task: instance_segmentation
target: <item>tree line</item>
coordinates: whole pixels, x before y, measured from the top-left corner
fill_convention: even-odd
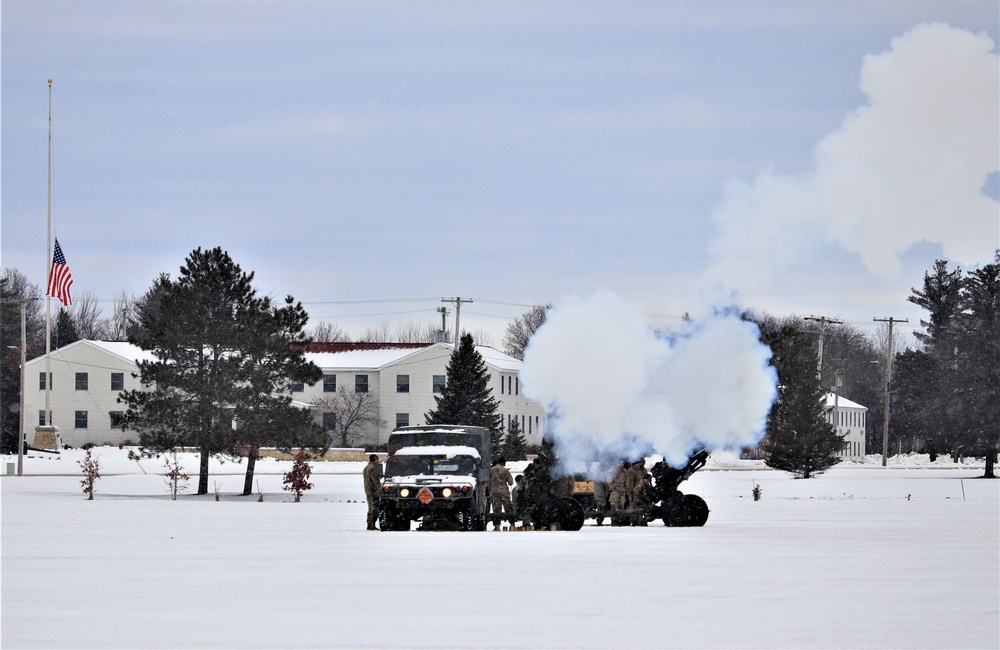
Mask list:
[[[128,425],[142,432],[141,442],[151,449],[169,449],[182,443],[202,449],[202,481],[207,481],[207,458],[214,453],[233,453],[234,447],[249,455],[245,492],[249,495],[256,453],[262,444],[324,451],[331,441],[347,446],[356,431],[378,429],[378,404],[367,394],[340,388],[319,406],[325,411],[338,413],[326,429],[313,423],[306,410],[294,408],[286,388],[289,379],[314,384],[323,373],[300,354],[316,332],[326,339],[341,337],[336,327],[321,322],[311,333],[305,308],[289,296],[282,305],[256,293],[252,286],[253,273],[246,273],[221,249],[192,251],[176,280],[163,273],[146,293],[132,300],[122,296],[115,302],[127,340],[155,353],[157,361],[140,364],[141,381],[160,390],[125,393]],[[908,299],[929,312],[914,347],[908,348],[884,337],[871,337],[854,327],[839,324],[823,329],[823,357],[818,357],[820,332],[803,317],[745,313],[760,328],[761,340],[771,348],[780,386],[760,450],[769,464],[808,478],[837,463],[842,441],[827,420],[822,397],[829,390],[870,408],[866,422],[866,452],[881,454],[887,349],[895,349],[890,408],[889,451],[893,448],[939,454],[984,456],[992,477],[1000,434],[1000,379],[1000,281],[997,262],[964,273],[940,260]],[[485,366],[470,337],[463,336],[449,364],[445,392],[438,396],[438,408],[426,415],[428,423],[477,424],[492,429],[507,460],[522,458],[525,452],[524,434],[514,422],[507,432],[488,391]],[[20,304],[26,304],[29,359],[44,351],[44,324],[39,289],[14,269],[3,271],[0,331],[4,344],[0,380],[4,405],[16,404],[20,388],[18,366]],[[539,304],[509,324],[503,342],[507,354],[521,359],[533,333],[544,323],[550,304]],[[15,447],[17,419],[5,406],[1,414],[5,451]],[[73,320],[64,324],[63,336],[80,335]],[[81,310],[90,324],[101,322],[89,308]],[[376,338],[391,335],[385,326]]]

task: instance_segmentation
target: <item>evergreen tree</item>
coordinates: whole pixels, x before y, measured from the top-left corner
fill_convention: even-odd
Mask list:
[[[947,379],[948,393],[955,407],[959,428],[965,435],[967,447],[975,454],[985,456],[985,478],[996,478],[995,466],[1000,439],[1000,250],[994,263],[968,273],[963,282],[958,311],[951,324],[951,339],[954,343],[952,362],[953,371]]]
[[[844,446],[843,440],[825,418],[824,390],[817,376],[817,356],[809,335],[793,324],[761,323],[762,341],[770,346],[773,352],[771,363],[777,371],[779,383],[778,396],[769,413],[765,439],[762,445],[765,455],[765,462],[768,466],[793,473],[802,478],[809,478],[821,473],[839,462],[837,454]]]
[[[29,282],[27,278],[16,269],[3,269],[0,279],[0,405],[0,432],[0,447],[4,453],[16,453],[18,444],[19,414],[10,410],[7,405],[19,404],[21,388],[20,350],[21,346],[21,305],[25,306],[26,336],[25,359],[32,359],[45,351],[45,320],[38,286]]]
[[[960,441],[953,437],[954,427],[949,425],[948,411],[939,394],[944,369],[938,358],[925,350],[906,350],[895,357],[893,367],[890,436],[900,437],[904,435],[919,438],[934,461],[939,453],[946,453],[960,446]]]
[[[475,348],[471,334],[464,334],[461,338],[460,345],[453,353],[446,370],[446,383],[441,393],[435,396],[437,408],[427,413],[425,417],[427,424],[447,424],[480,426],[490,430],[495,436],[502,428],[502,418],[497,412],[499,406],[489,387],[489,372],[481,355]]]
[[[208,494],[208,463],[211,455],[230,451],[238,439],[232,428],[233,417],[239,422],[255,422],[248,393],[266,388],[259,374],[254,361],[262,359],[258,352],[274,331],[268,328],[267,303],[258,297],[252,285],[253,273],[245,273],[221,247],[210,250],[195,249],[187,258],[176,281],[162,275],[147,294],[151,299],[139,310],[140,324],[130,335],[130,342],[152,353],[156,360],[138,362],[142,390],[124,391],[120,399],[127,405],[126,426],[139,431],[141,445],[161,452],[185,443],[199,447],[200,459],[198,494]],[[288,346],[288,340],[275,343],[275,358],[283,358],[282,345]],[[273,386],[263,391],[270,396]]]
[[[243,495],[252,494],[255,465],[260,447],[265,444],[287,450],[306,447],[322,455],[328,447],[329,436],[314,420],[310,410],[293,406],[288,381],[298,381],[311,385],[322,379],[322,370],[304,356],[310,340],[305,331],[308,315],[301,303],[288,296],[283,307],[276,308],[269,297],[256,299],[247,313],[247,327],[241,345],[243,379],[233,413],[237,423],[234,433],[235,443],[248,446],[247,463]]]
[[[948,326],[958,309],[962,284],[961,269],[949,270],[947,262],[943,260],[936,260],[933,274],[925,272],[922,292],[914,288],[908,301],[924,308],[929,312],[929,321],[921,321],[921,325],[928,331],[915,333],[916,338],[929,347],[938,347],[946,343]]]
[[[503,437],[502,441],[499,446],[501,455],[508,461],[525,460],[527,444],[525,435],[518,421],[515,417]]]
[[[75,322],[67,310],[61,307],[57,316],[54,340],[52,342],[54,348],[62,347],[79,340],[80,338]]]
[[[923,291],[914,290],[909,300],[927,309],[930,315],[928,321],[920,321],[927,331],[917,335],[925,344],[927,358],[922,368],[923,376],[916,380],[909,373],[904,359],[903,373],[895,382],[896,399],[894,403],[904,424],[908,423],[902,411],[917,401],[917,386],[924,390],[924,414],[935,430],[931,440],[954,457],[971,453],[986,456],[985,477],[995,478],[995,466],[1000,439],[1000,250],[993,263],[962,275],[958,269],[949,270],[945,261],[936,261],[934,274],[925,274]]]

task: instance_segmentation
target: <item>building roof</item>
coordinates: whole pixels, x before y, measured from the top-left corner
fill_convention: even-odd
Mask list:
[[[868,408],[841,396],[837,396],[833,393],[826,393],[824,396],[824,403],[827,408],[834,408],[836,402],[837,408],[852,408],[867,411]]]
[[[453,348],[449,343],[312,343],[305,357],[324,370],[341,368],[376,371],[433,348],[439,349],[450,355]],[[128,362],[156,360],[152,353],[128,342],[120,341],[80,340],[52,351],[54,359],[74,347],[85,345],[95,347]],[[487,365],[504,372],[517,372],[521,367],[521,361],[488,346],[476,346]],[[43,359],[44,355],[32,360]]]
[[[156,359],[152,353],[129,343],[121,341],[103,341],[82,339],[51,351],[52,358],[58,360],[75,347],[91,347],[99,349],[124,361],[131,363],[139,361],[152,361]],[[29,360],[28,364],[36,362],[45,358],[44,354]]]

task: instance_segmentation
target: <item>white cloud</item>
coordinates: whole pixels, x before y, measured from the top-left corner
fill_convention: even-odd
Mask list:
[[[893,278],[900,268],[900,256],[915,244],[926,241],[940,244],[946,256],[967,266],[989,262],[997,242],[998,205],[981,192],[987,176],[998,169],[1000,156],[1000,68],[991,38],[940,24],[921,25],[893,40],[890,51],[864,58],[860,86],[870,101],[847,117],[839,130],[817,143],[813,173],[795,176],[762,171],[752,183],[732,181],[723,204],[712,214],[719,232],[710,247],[715,261],[705,274],[708,280],[744,290],[780,282],[782,274],[829,241],[858,256],[871,274]]]

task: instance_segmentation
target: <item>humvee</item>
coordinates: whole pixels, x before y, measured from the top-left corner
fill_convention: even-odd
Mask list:
[[[388,453],[379,503],[379,528],[384,531],[404,531],[410,529],[412,521],[421,521],[421,528],[446,527],[462,530],[485,530],[489,504],[489,473],[491,444],[489,431],[480,427],[457,425],[429,425],[397,428],[389,436]]]

